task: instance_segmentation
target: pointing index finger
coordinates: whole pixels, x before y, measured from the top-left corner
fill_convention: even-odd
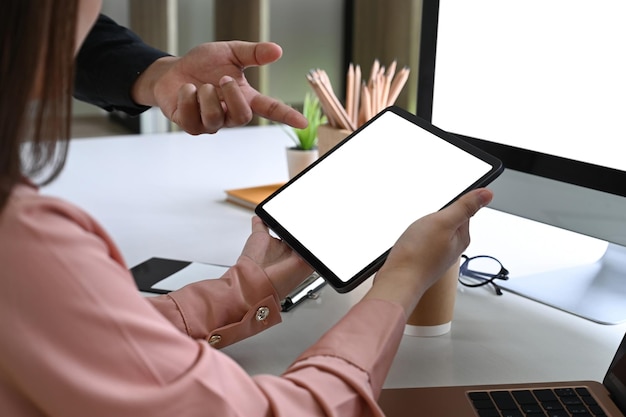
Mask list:
[[[253,98],[250,104],[253,112],[264,118],[280,123],[283,123],[293,127],[302,129],[307,127],[308,123],[307,119],[299,112],[291,107],[270,97],[259,94]]]

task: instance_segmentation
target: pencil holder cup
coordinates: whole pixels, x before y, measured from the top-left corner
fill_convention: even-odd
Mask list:
[[[327,124],[318,126],[318,150],[319,156],[323,155],[335,146],[352,133],[350,130],[342,129],[335,128]]]

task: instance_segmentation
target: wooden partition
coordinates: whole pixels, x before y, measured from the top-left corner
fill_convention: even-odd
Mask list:
[[[387,65],[397,58],[398,67],[407,66],[412,70],[409,79],[396,103],[410,111],[415,113],[416,105],[417,77],[417,68],[419,60],[419,49],[422,0],[352,0],[351,8],[352,12],[351,47],[351,61],[360,64],[365,74],[369,75],[371,65],[374,59],[378,58],[382,65]]]

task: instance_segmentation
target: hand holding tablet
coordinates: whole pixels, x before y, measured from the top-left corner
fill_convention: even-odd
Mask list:
[[[255,213],[339,292],[350,291],[379,269],[393,244],[409,225],[419,218],[445,207],[467,191],[487,185],[504,170],[500,161],[456,137],[397,107],[390,107],[380,113],[313,164],[257,206]]]

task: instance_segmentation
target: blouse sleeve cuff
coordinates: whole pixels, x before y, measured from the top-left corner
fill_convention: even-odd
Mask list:
[[[374,393],[379,394],[392,362],[401,341],[406,320],[404,310],[398,305],[384,300],[368,299],[357,304],[313,346],[303,353],[292,366],[294,369],[303,364],[299,362],[315,356],[330,356],[340,358],[367,373]]]
[[[212,346],[220,348],[255,334],[281,322],[280,309],[280,301],[274,288],[262,268],[247,258],[243,257],[220,278],[202,281],[188,285],[179,290],[169,293],[167,297],[171,300],[168,316],[175,315],[180,319],[170,318],[171,322],[178,323],[188,335],[196,339],[206,339]]]

